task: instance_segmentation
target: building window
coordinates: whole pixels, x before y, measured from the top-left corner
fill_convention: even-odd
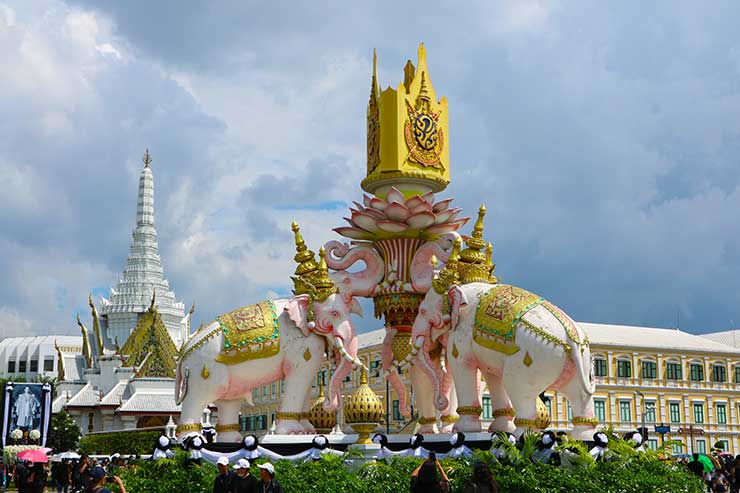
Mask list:
[[[736,383],[740,383],[740,365],[736,365],[734,369],[734,382]]]
[[[657,450],[658,448],[658,440],[656,439],[648,439],[647,442],[647,448],[650,450]]]
[[[27,362],[26,360],[22,360],[18,362],[18,372],[21,373],[25,373],[27,368]]]
[[[696,442],[696,448],[695,452],[700,453],[706,453],[706,441],[703,439],[697,439]]]
[[[670,362],[666,364],[666,379],[671,380],[681,380],[682,378],[681,365],[678,363],[670,363]]]
[[[704,381],[704,368],[702,364],[692,363],[690,366],[690,381]]]
[[[239,421],[240,427],[240,431],[248,431],[247,425],[248,419],[246,416],[240,416]]]
[[[392,405],[392,412],[393,420],[398,421],[402,418],[401,417],[399,409],[399,400],[395,399],[397,400],[393,400]]]
[[[605,400],[594,400],[594,408],[595,416],[600,423],[604,423],[606,421],[605,404]]]
[[[712,381],[720,383],[726,382],[726,367],[723,365],[713,365],[712,370]]]
[[[704,423],[704,407],[703,403],[694,403],[693,406],[694,422],[697,423]]]
[[[631,401],[620,401],[619,403],[620,417],[620,422],[627,423],[631,422]]]
[[[607,377],[607,363],[606,359],[602,358],[595,358],[593,362],[594,366],[594,375],[597,377]]]
[[[617,360],[617,376],[620,378],[631,378],[631,361],[627,360]]]
[[[30,372],[36,373],[37,371],[38,373],[38,361],[37,359],[34,359],[30,360]]]
[[[544,402],[546,409],[547,407],[548,415],[550,416],[551,420],[555,418],[554,417],[552,411],[552,401],[553,397],[548,397]]]
[[[381,362],[379,359],[375,359],[371,364],[370,369],[371,375],[374,377],[379,377],[381,372],[380,368]]]
[[[280,394],[283,395],[285,391],[285,379],[281,379],[280,382]]]
[[[727,452],[729,449],[729,445],[728,441],[723,439],[724,440],[718,440],[716,443],[717,448],[719,448],[724,451]]]
[[[93,432],[94,430],[94,413],[88,413],[88,420],[87,429],[88,433]]]
[[[488,396],[483,396],[482,399],[482,418],[485,419],[492,419],[492,413],[491,398]]]
[[[271,385],[271,397],[272,399],[276,399],[277,395],[276,396],[277,390],[277,384],[276,382],[272,382]]]
[[[54,361],[53,357],[45,357],[44,361],[43,370],[45,372],[52,372],[54,368]]]
[[[567,419],[568,421],[572,421],[573,416],[572,413],[572,407],[569,401],[566,400],[566,413]]]
[[[674,455],[677,454],[682,454],[683,452],[683,446],[682,442],[676,440],[672,442],[672,452]]]
[[[677,402],[670,402],[669,405],[670,423],[680,423],[680,404]]]
[[[647,423],[656,423],[656,405],[655,401],[644,401],[644,421]]]
[[[15,361],[11,360],[9,360],[8,363],[8,373],[15,373],[16,363]]]
[[[717,423],[720,424],[727,424],[727,415],[726,406],[727,405],[718,403],[715,407],[716,407]]]
[[[256,388],[252,390],[252,398],[253,402],[258,400],[259,394],[258,389]]]
[[[265,384],[262,388],[262,399],[265,400],[268,398],[268,386],[266,385]]]
[[[643,361],[642,364],[642,375],[641,375],[643,379],[655,379],[657,372],[657,367],[656,362],[650,361]]]

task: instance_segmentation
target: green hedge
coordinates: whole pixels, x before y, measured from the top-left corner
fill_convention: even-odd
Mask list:
[[[703,489],[700,481],[681,466],[658,460],[654,454],[615,456],[610,462],[600,462],[572,470],[534,463],[525,458],[514,465],[505,465],[498,462],[487,452],[478,452],[471,460],[445,459],[442,463],[451,480],[451,493],[461,492],[471,474],[473,461],[480,460],[488,462],[499,485],[499,491],[513,493],[549,492],[598,493],[623,492],[679,493],[701,493]],[[302,492],[393,493],[408,491],[411,471],[420,463],[420,459],[409,458],[395,460],[391,463],[371,462],[359,467],[346,462],[343,457],[327,456],[322,460],[299,464],[281,460],[275,464],[277,477],[284,487],[286,493]],[[179,452],[174,459],[145,462],[120,474],[129,492],[168,493],[175,491],[190,493],[211,493],[216,468],[206,463],[203,467],[185,465],[186,453]],[[263,462],[259,460],[252,465],[252,474],[259,475],[256,463]]]
[[[154,431],[130,431],[103,433],[86,435],[80,439],[79,448],[80,453],[91,455],[110,455],[114,453],[147,455],[153,453],[158,439],[164,432],[156,430]]]

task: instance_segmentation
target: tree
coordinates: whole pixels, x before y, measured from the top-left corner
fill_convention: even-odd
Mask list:
[[[80,438],[81,432],[79,427],[70,415],[63,410],[58,413],[52,415],[47,441],[47,446],[53,449],[57,453],[76,449]]]

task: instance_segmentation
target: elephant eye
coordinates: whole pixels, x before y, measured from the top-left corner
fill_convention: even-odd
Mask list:
[[[331,313],[332,316],[336,318],[339,317],[339,312],[335,310],[334,309]]]

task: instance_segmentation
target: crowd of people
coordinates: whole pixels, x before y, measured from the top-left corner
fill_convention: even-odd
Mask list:
[[[735,456],[734,458],[730,455],[716,455],[714,454],[710,456],[694,453],[690,459],[684,461],[685,466],[704,481],[709,492],[716,493],[740,493],[740,455]]]
[[[449,489],[449,478],[441,465],[434,452],[430,452],[429,457],[412,472],[411,477],[411,493],[446,493]],[[498,486],[491,472],[489,465],[483,462],[476,462],[473,467],[473,473],[471,478],[466,485],[463,491],[465,493],[498,493]]]
[[[78,460],[71,460],[65,459],[51,462],[51,467],[46,463],[35,463],[19,460],[11,464],[2,464],[0,471],[1,484],[0,489],[10,489],[11,481],[20,493],[41,493],[47,491],[47,486],[52,485],[58,493],[112,493],[105,485],[115,483],[121,493],[126,493],[125,487],[121,479],[115,474],[118,469],[126,467],[126,461],[116,453],[109,460],[99,461],[83,454]]]
[[[275,470],[273,465],[269,462],[257,465],[260,471],[260,479],[255,478],[250,472],[250,463],[247,459],[241,458],[231,467],[227,457],[223,456],[217,460],[218,474],[214,480],[213,493],[284,493],[281,485],[275,478]]]

